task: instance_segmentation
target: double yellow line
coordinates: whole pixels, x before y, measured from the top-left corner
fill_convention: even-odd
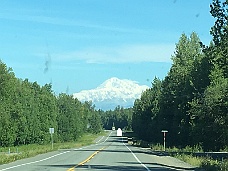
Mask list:
[[[97,154],[101,151],[105,149],[107,147],[104,147],[100,149],[95,152],[86,159],[78,164],[74,166],[73,167],[68,169],[67,171],[74,171],[76,167],[83,165],[88,162]]]

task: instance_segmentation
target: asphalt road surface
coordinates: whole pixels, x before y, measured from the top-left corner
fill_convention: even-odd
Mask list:
[[[157,154],[145,149],[134,147],[128,144],[125,137],[116,137],[116,131],[111,131],[105,136],[99,138],[95,144],[87,146],[81,148],[73,149],[61,150],[40,155],[30,158],[21,160],[8,164],[0,165],[0,171],[74,171],[79,170],[114,171],[122,170],[129,171],[171,171],[180,170],[195,171],[194,167],[177,159],[167,156],[161,154]]]

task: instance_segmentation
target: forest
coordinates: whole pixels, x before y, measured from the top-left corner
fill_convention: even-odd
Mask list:
[[[228,57],[228,8],[228,1],[222,3],[218,0],[214,0],[212,4],[210,13],[215,19],[215,23],[210,32],[213,38],[209,46],[205,46],[194,31],[189,37],[185,34],[182,34],[178,42],[172,59],[173,63],[170,70],[164,80],[160,80],[159,78],[155,78],[150,89],[146,90],[141,96],[141,98],[136,100],[133,107],[132,126],[133,131],[137,133],[141,139],[155,143],[163,143],[163,137],[162,130],[167,130],[167,142],[168,146],[184,147],[187,146],[200,146],[205,150],[214,150],[216,151],[227,148],[228,138],[228,65],[227,61]]]
[[[72,95],[68,95],[63,93],[56,96],[51,89],[51,84],[45,84],[44,86],[40,86],[37,82],[29,82],[28,79],[23,80],[16,78],[11,68],[7,68],[6,64],[0,61],[0,136],[0,146],[9,146],[27,144],[41,144],[50,143],[50,139],[49,128],[54,128],[55,132],[53,136],[55,142],[60,142],[75,141],[86,132],[97,133],[102,130],[101,118],[98,112],[94,108],[91,102],[82,103],[76,99],[74,99]]]
[[[217,151],[228,147],[228,67],[227,63],[228,53],[228,1],[222,2],[218,0],[214,0],[211,5],[211,15],[215,18],[215,23],[210,32],[212,39],[210,45],[205,46],[196,33],[192,32],[189,36],[183,33],[176,44],[176,48],[172,59],[173,63],[166,77],[162,80],[158,78],[154,78],[151,88],[144,91],[139,99],[136,99],[132,108],[126,109],[118,106],[113,110],[106,111],[96,110],[92,102],[82,102],[70,95],[63,93],[57,95],[53,92],[51,83],[41,86],[36,82],[31,82],[27,79],[23,80],[16,77],[11,67],[9,69],[6,64],[0,61],[0,146],[14,146],[26,144],[43,144],[50,143],[50,137],[49,128],[54,128],[55,132],[53,136],[55,142],[64,142],[75,141],[81,136],[86,133],[97,133],[104,129],[111,129],[112,125],[128,130],[132,130],[143,140],[154,143],[163,143],[163,137],[162,130],[167,130],[167,145],[176,147],[195,146],[200,145],[204,150]]]
[[[55,133],[53,134],[55,142],[66,142],[75,141],[85,133],[98,133],[105,129],[112,129],[113,124],[117,127],[123,128],[131,130],[132,109],[125,109],[122,107],[118,106],[112,111],[95,110],[95,107],[91,101],[82,103],[71,95],[69,95],[62,93],[56,96],[52,90],[51,84],[45,84],[44,86],[40,86],[37,82],[31,82],[27,79],[23,80],[16,78],[12,69],[7,67],[4,63],[0,61],[0,102],[0,146],[16,146],[26,144],[43,144],[50,143],[50,137],[49,128],[54,128]]]

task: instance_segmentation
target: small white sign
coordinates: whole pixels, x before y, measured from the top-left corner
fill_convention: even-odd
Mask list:
[[[166,130],[162,130],[161,132],[165,133],[169,131]]]
[[[54,128],[49,128],[49,133],[52,134],[54,133]]]

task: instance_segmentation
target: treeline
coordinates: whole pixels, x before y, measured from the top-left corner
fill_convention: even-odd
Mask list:
[[[122,107],[118,106],[113,110],[103,111],[99,110],[99,111],[101,118],[103,126],[104,129],[109,130],[114,126],[117,128],[120,128],[126,130],[132,130],[131,126],[132,122],[132,108],[125,109]]]
[[[170,146],[177,146],[182,147],[188,145],[200,145],[206,150],[219,150],[225,148],[228,144],[228,69],[228,27],[227,23],[228,17],[228,1],[221,3],[217,0],[214,0],[211,6],[211,13],[215,20],[215,24],[211,29],[211,34],[213,38],[209,46],[204,46],[195,32],[189,36],[182,34],[176,46],[176,50],[172,58],[173,63],[167,76],[162,80],[155,78],[150,89],[146,90],[139,99],[135,101],[133,109],[132,124],[133,130],[144,140],[156,143],[162,143],[163,137],[162,130],[168,130],[167,137],[167,144]]]
[[[122,107],[118,106],[113,110],[106,111],[100,110],[95,110],[95,106],[90,102],[81,103],[78,99],[64,93],[57,95],[53,93],[51,84],[45,84],[44,86],[40,86],[37,82],[31,82],[27,79],[24,80],[16,78],[12,69],[7,67],[1,60],[0,62],[0,146],[7,146],[27,144],[41,144],[50,143],[50,137],[49,128],[54,128],[55,132],[53,136],[55,142],[65,142],[74,141],[87,132],[98,133],[103,129],[111,130],[113,123],[115,127],[127,130],[131,130],[132,116],[132,108],[126,109]]]
[[[23,80],[16,78],[13,71],[0,61],[0,146],[6,146],[37,143],[38,144],[49,143],[50,139],[49,128],[54,128],[55,131],[54,136],[54,140],[59,142],[72,141],[76,140],[86,132],[99,133],[102,128],[101,118],[98,112],[94,108],[91,102],[82,103],[73,97],[74,96],[62,93],[57,96],[53,93],[51,84],[47,84],[43,86],[38,85],[37,82],[29,82],[28,79]]]

